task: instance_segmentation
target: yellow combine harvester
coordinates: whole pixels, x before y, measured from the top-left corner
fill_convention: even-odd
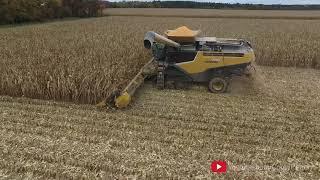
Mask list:
[[[144,82],[145,78],[154,76],[156,80],[156,85],[160,90],[168,86],[183,87],[187,86],[193,83],[206,83],[210,91],[214,93],[222,93],[227,90],[230,80],[234,76],[240,76],[248,74],[251,63],[256,59],[251,44],[247,41],[240,39],[231,39],[211,37],[199,37],[199,31],[193,31],[184,26],[173,30],[168,30],[163,36],[151,31],[147,32],[144,38],[144,47],[152,50],[153,57],[139,72],[128,85],[124,90],[115,92],[98,106],[109,104],[119,108],[127,107],[137,88]]]

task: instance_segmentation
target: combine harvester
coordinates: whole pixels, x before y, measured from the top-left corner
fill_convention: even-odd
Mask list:
[[[148,62],[122,91],[118,90],[114,92],[105,100],[97,105],[104,106],[108,105],[120,108],[124,108],[128,106],[137,88],[141,86],[146,78],[155,76],[157,88],[163,89],[171,84],[178,88],[187,86],[193,83],[206,83],[210,91],[214,93],[222,93],[227,90],[230,80],[234,76],[241,76],[250,74],[251,65],[255,58],[254,52],[250,43],[241,39],[231,39],[211,37],[198,37],[200,31],[193,31],[184,26],[173,30],[169,30],[162,36],[152,31],[147,32],[144,38],[144,47],[152,50],[153,58]]]

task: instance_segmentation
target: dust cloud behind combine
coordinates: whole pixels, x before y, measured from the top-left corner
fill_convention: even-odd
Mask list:
[[[254,62],[250,68],[250,75],[248,76],[240,76],[242,77],[237,76],[233,77],[230,82],[230,85],[227,92],[233,95],[238,95],[259,94],[263,94],[266,96],[271,96],[275,95],[276,90],[272,87],[267,85],[268,81],[268,80],[260,66],[259,66]]]

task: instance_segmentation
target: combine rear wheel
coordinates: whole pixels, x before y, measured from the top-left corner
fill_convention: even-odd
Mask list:
[[[209,83],[209,90],[213,93],[222,93],[226,92],[229,84],[227,79],[222,77],[215,77],[211,79]]]

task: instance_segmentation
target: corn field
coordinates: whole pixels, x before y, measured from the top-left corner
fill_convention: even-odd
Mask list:
[[[114,89],[124,87],[139,70],[141,66],[151,58],[151,54],[143,48],[142,40],[145,32],[152,30],[161,33],[168,29],[173,29],[184,24],[192,29],[200,29],[203,35],[220,37],[241,38],[251,41],[255,49],[257,64],[271,66],[286,66],[316,68],[320,68],[320,40],[320,20],[289,20],[228,19],[190,18],[127,17],[111,17],[107,17],[47,23],[12,27],[0,27],[0,94],[4,95],[77,102],[94,104],[109,95]]]
[[[65,21],[17,26],[0,26],[0,179],[217,179],[319,179],[320,175],[320,70],[319,50],[320,46],[320,20],[249,19],[217,18],[178,18],[111,16],[107,17]],[[206,87],[194,85],[188,90],[157,89],[148,82],[136,92],[135,98],[130,107],[122,110],[98,109],[92,105],[109,95],[114,89],[124,87],[139,70],[151,57],[151,53],[143,47],[143,39],[145,32],[152,30],[161,33],[168,29],[173,29],[184,24],[192,29],[200,29],[203,36],[242,38],[252,42],[256,54],[257,70],[252,78],[240,77],[231,78],[229,92],[222,94],[209,93]],[[228,165],[227,174],[214,174],[209,167],[214,160],[225,160]]]

